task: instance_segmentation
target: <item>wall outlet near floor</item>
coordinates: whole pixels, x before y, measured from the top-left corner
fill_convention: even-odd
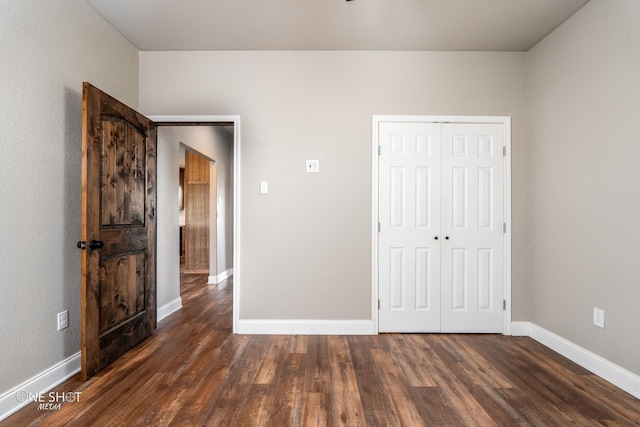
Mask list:
[[[58,331],[68,328],[69,322],[68,310],[67,312],[66,310],[57,314],[57,321]]]
[[[593,307],[593,324],[601,328],[604,328],[604,310]]]

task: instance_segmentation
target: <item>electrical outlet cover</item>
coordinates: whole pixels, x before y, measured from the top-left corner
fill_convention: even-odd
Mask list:
[[[593,312],[593,324],[601,328],[604,328],[604,310],[597,308],[594,307]]]
[[[67,328],[68,326],[68,311],[65,311],[58,313],[58,319],[57,317],[58,323],[58,330],[62,330]]]

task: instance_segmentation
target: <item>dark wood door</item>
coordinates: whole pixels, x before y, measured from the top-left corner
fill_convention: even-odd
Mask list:
[[[82,356],[81,377],[86,379],[92,376],[153,332],[156,326],[156,130],[153,122],[88,83],[83,83],[82,144],[83,155],[82,172],[82,220],[81,239],[87,247],[82,252],[81,282]]]

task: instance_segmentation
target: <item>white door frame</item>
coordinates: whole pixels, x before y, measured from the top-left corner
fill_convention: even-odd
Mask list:
[[[490,123],[504,125],[506,151],[504,169],[505,176],[504,185],[504,220],[506,224],[504,271],[505,275],[504,294],[506,302],[506,308],[504,314],[504,322],[503,335],[511,335],[511,320],[512,316],[511,305],[511,120],[510,116],[423,116],[373,115],[372,120],[372,181],[371,229],[372,245],[371,260],[372,268],[371,301],[372,319],[376,334],[379,330],[378,319],[379,282],[378,269],[379,232],[378,227],[379,220],[378,211],[378,176],[379,172],[378,165],[379,161],[378,148],[379,138],[378,131],[380,122],[399,122],[406,123],[410,122],[431,123],[466,123],[479,124]]]
[[[237,333],[237,326],[239,317],[240,297],[240,237],[241,225],[240,227],[241,215],[240,191],[241,185],[241,138],[240,115],[197,115],[193,116],[181,115],[147,115],[148,118],[157,123],[220,123],[224,122],[229,123],[233,123],[234,129],[234,146],[233,167],[234,171],[233,208],[233,289],[233,324],[232,329],[233,333]]]

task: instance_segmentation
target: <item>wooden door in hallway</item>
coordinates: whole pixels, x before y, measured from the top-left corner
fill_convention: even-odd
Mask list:
[[[210,207],[211,173],[211,161],[203,156],[190,150],[186,150],[184,179],[185,189],[185,273],[192,274],[210,274],[210,255],[211,247],[210,242],[211,212]]]
[[[153,122],[88,83],[83,84],[82,141],[82,194],[81,243],[81,298],[82,360],[81,375],[83,379],[89,378],[152,333],[156,325],[156,134]]]

